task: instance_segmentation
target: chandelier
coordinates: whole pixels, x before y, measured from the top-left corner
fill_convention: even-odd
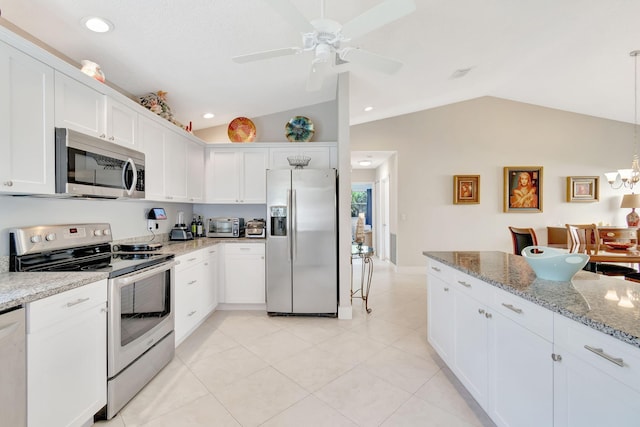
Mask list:
[[[637,113],[638,109],[637,90],[637,73],[638,55],[640,55],[640,50],[635,50],[630,52],[630,56],[634,57],[634,125],[633,129],[634,139],[634,152],[630,169],[621,169],[616,172],[609,172],[605,173],[608,182],[612,188],[617,189],[624,187],[631,189],[640,181],[640,164],[638,155],[637,132]]]

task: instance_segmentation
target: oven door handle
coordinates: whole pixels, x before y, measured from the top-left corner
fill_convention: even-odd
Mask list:
[[[172,262],[163,263],[158,266],[154,266],[148,269],[143,270],[139,273],[120,278],[115,278],[114,281],[122,285],[128,285],[137,281],[142,280],[157,274],[160,272],[168,270],[174,267],[179,264],[179,261],[170,261]]]

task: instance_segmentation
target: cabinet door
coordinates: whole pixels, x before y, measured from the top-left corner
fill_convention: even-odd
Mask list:
[[[483,408],[487,408],[488,396],[488,341],[487,310],[484,305],[462,292],[454,289],[454,355],[452,369],[468,390]]]
[[[307,168],[312,169],[327,169],[332,167],[331,151],[330,147],[310,147],[306,146],[303,148],[298,147],[284,148],[271,148],[269,151],[269,155],[270,159],[269,164],[270,169],[292,169],[293,167],[289,165],[287,157],[300,155],[307,156],[311,158],[310,162]]]
[[[61,73],[55,72],[55,121],[56,127],[63,127],[70,128],[88,135],[102,138],[106,138],[106,131],[105,96],[88,86]]]
[[[221,203],[237,203],[239,200],[239,195],[241,166],[237,161],[236,151],[227,150],[216,150],[210,149],[206,167],[207,178],[206,181],[206,198],[208,202]]]
[[[165,200],[165,175],[164,171],[165,157],[165,130],[162,126],[147,118],[141,116],[139,119],[139,131],[140,143],[145,154],[145,199],[152,200]]]
[[[125,105],[106,96],[106,136],[109,141],[140,151],[138,140],[138,113]]]
[[[204,168],[204,148],[196,143],[189,141],[186,142],[187,148],[187,197],[189,202],[201,202],[203,198]]]
[[[219,265],[219,255],[217,246],[211,248],[205,249],[204,274],[204,280],[203,301],[205,305],[205,311],[207,314],[213,311],[217,307],[218,303]]]
[[[553,346],[551,342],[546,340],[499,313],[492,311],[492,316],[488,323],[490,337],[489,364],[491,396],[488,414],[499,426],[535,427],[553,425],[553,361],[551,357]]]
[[[434,275],[430,274],[428,276],[428,338],[429,342],[443,359],[446,363],[451,363],[452,359],[454,330],[453,311],[453,292],[449,284]]]
[[[225,303],[265,303],[265,278],[264,245],[258,244],[227,244],[225,248]]]
[[[50,67],[0,42],[0,192],[55,194],[54,133],[54,72]]]
[[[187,159],[185,139],[171,131],[166,132],[165,147],[165,161],[164,165],[165,183],[166,199],[174,201],[187,201]]]
[[[175,272],[176,279],[175,294],[176,292],[175,311],[175,326],[176,346],[184,340],[192,331],[201,319],[205,316],[202,295],[204,291],[204,285],[203,281],[204,275],[202,262],[199,262],[184,269]]]
[[[242,189],[239,200],[243,203],[261,204],[266,202],[266,180],[267,158],[267,151],[253,149],[242,152],[242,165],[243,175]]]
[[[37,301],[27,307],[30,331],[27,335],[27,365],[28,423],[29,427],[48,426],[80,426],[93,419],[93,415],[106,404],[106,340],[106,312],[106,281],[105,280]]]

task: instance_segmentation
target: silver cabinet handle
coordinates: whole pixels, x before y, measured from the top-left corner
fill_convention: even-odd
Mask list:
[[[552,360],[558,362],[562,361],[562,359],[561,355],[553,353],[551,355]]]
[[[485,312],[485,310],[483,309],[478,309],[478,313],[480,314],[484,314]]]
[[[189,282],[188,281],[187,285],[191,285],[197,282],[197,280],[193,280]]]
[[[485,312],[485,317],[488,319],[492,318],[492,314],[487,312],[486,314]]]
[[[189,262],[197,260],[197,258],[193,257],[195,258],[191,258],[186,261]]]
[[[471,284],[468,283],[463,281],[458,281],[458,283],[468,288],[471,288]]]
[[[71,307],[82,303],[87,301],[91,298],[87,297],[85,298],[80,298],[75,301],[67,303],[66,305],[67,307]]]
[[[442,270],[440,269],[432,266],[431,269],[432,269],[437,272],[439,272]]]
[[[448,292],[449,290],[448,286],[447,288],[446,286],[444,289],[445,292]]]
[[[520,314],[524,311],[523,310],[515,307],[511,304],[502,303],[503,306],[519,314]]]
[[[3,185],[6,186],[10,187],[13,186],[13,182],[11,181],[7,181],[3,182]]]
[[[188,314],[188,318],[189,317],[193,316],[196,312],[196,310],[192,311]]]
[[[586,345],[584,345],[584,348],[611,362],[621,367],[624,367],[623,358],[617,358],[610,355],[604,352],[602,348],[597,348]]]

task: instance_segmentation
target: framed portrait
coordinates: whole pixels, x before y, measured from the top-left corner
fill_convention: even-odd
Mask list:
[[[531,212],[535,213],[542,212],[543,188],[542,189],[543,177],[543,168],[540,166],[528,166],[514,167],[508,166],[504,168],[504,212],[520,212],[524,213]]]
[[[454,175],[454,204],[476,204],[480,203],[480,175]]]
[[[599,178],[596,176],[569,176],[567,179],[567,189],[566,198],[567,202],[595,202],[599,200]]]

